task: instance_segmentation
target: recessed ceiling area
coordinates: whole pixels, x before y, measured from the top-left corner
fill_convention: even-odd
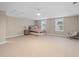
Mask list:
[[[73,2],[0,2],[0,10],[4,10],[6,13],[6,15],[11,16],[21,17],[33,19],[33,20],[40,19],[52,18],[59,17],[70,16],[75,15],[79,15],[79,3],[73,4]],[[37,13],[40,13],[39,17],[38,15],[37,17]]]

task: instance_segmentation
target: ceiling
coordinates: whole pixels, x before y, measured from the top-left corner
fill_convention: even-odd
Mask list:
[[[13,16],[20,17],[29,18],[34,20],[39,19],[43,19],[50,18],[59,17],[70,16],[75,15],[79,15],[79,3],[73,5],[72,3],[74,2],[0,2],[0,10],[3,10],[7,12],[5,13],[9,16]],[[40,13],[40,16],[37,16],[37,13]]]

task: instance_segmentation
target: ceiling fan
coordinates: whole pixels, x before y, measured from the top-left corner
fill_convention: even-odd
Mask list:
[[[79,2],[73,2],[72,4],[74,5],[78,3]]]

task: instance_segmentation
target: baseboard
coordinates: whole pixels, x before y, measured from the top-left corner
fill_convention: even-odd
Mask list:
[[[56,34],[48,34],[46,35],[53,36],[65,37],[65,35],[61,35],[60,33],[60,35]]]
[[[1,43],[0,41],[0,45],[5,44],[8,42],[6,41],[2,41]]]
[[[6,38],[11,38],[24,35],[25,34],[17,34],[19,35],[14,35],[6,36]]]
[[[0,39],[1,41],[0,40],[0,45],[5,44],[7,43],[6,39]]]

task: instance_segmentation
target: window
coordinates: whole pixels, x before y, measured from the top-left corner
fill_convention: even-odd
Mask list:
[[[59,18],[55,19],[55,31],[62,32],[64,31],[64,18]]]
[[[41,30],[44,31],[46,30],[46,20],[41,20]]]

